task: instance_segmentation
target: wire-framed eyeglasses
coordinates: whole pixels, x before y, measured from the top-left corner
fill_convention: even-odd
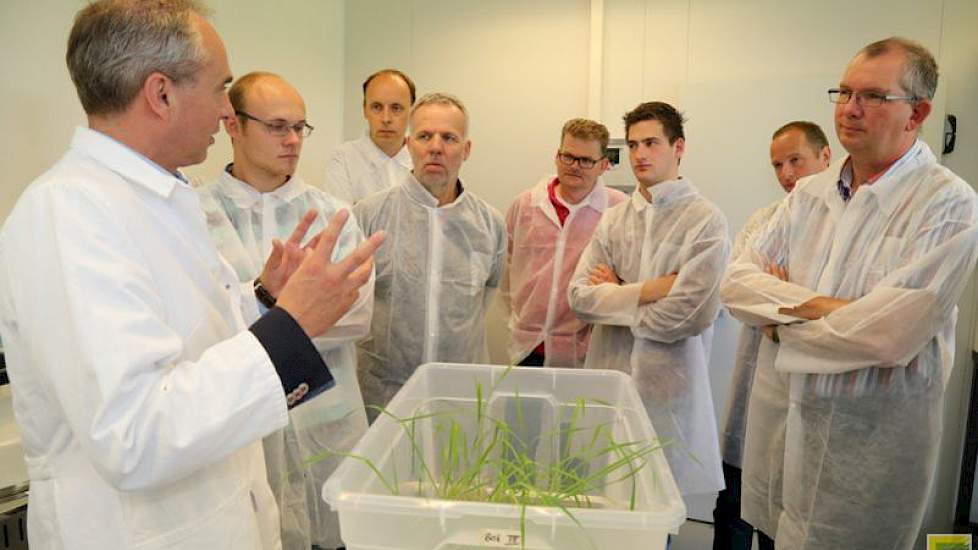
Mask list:
[[[835,104],[848,104],[854,97],[858,105],[873,107],[878,107],[888,102],[899,101],[904,101],[913,102],[920,99],[914,96],[904,96],[892,95],[877,91],[855,91],[847,89],[839,89],[836,88],[828,90],[829,100]]]
[[[295,132],[299,137],[304,138],[309,137],[315,128],[304,121],[293,124],[283,121],[277,121],[271,122],[263,120],[241,110],[236,110],[235,114],[246,119],[261,123],[266,129],[271,134],[278,137],[284,137],[288,135],[290,131]]]

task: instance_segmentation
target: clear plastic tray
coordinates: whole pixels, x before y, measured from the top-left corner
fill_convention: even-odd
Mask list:
[[[617,474],[588,491],[582,508],[568,501],[566,511],[554,506],[526,506],[470,500],[446,500],[432,495],[430,479],[440,480],[448,461],[461,459],[460,455],[446,457],[446,430],[440,419],[455,418],[460,437],[471,445],[478,431],[477,425],[501,420],[512,426],[515,442],[540,463],[564,460],[575,440],[568,433],[590,438],[596,428],[613,435],[615,442],[656,442],[655,432],[630,378],[621,372],[604,370],[507,367],[432,363],[419,367],[386,409],[398,418],[435,415],[411,424],[412,436],[401,422],[381,414],[351,453],[369,459],[383,479],[363,459],[347,457],[323,487],[323,497],[339,514],[342,538],[349,550],[455,550],[485,548],[643,550],[665,548],[668,534],[678,532],[687,512],[661,449],[652,452],[636,463],[637,473],[622,481]],[[613,457],[572,465],[584,475],[599,470]],[[422,456],[428,473],[418,466]],[[491,484],[481,491],[492,492]]]

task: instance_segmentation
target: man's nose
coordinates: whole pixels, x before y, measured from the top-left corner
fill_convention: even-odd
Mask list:
[[[848,117],[852,117],[856,118],[861,117],[864,111],[864,107],[859,96],[854,94],[848,103],[842,105],[844,115]]]
[[[301,142],[303,138],[302,134],[302,130],[298,130],[293,127],[289,127],[285,136],[282,142],[287,145],[293,145],[297,144]]]
[[[222,120],[228,120],[235,116],[233,107],[230,102],[227,93],[223,93],[222,96],[222,102],[220,115]]]

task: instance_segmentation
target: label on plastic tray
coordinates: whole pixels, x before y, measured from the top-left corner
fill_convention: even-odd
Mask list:
[[[480,540],[484,545],[494,547],[521,547],[521,536],[519,531],[491,530],[486,529],[481,533]]]

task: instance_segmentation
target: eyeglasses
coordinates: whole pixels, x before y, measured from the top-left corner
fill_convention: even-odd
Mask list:
[[[309,137],[315,128],[304,121],[294,124],[290,124],[283,121],[269,122],[253,116],[244,111],[236,110],[235,114],[246,119],[261,123],[266,129],[271,134],[278,137],[285,137],[289,135],[290,131],[294,131],[299,137],[304,138]]]
[[[581,169],[590,169],[603,159],[594,159],[586,157],[579,157],[566,153],[558,152],[557,157],[561,163],[567,166],[571,166],[576,162]]]
[[[846,89],[830,89],[828,92],[830,102],[837,104],[847,104],[855,97],[857,104],[864,106],[877,107],[887,102],[898,101],[904,101],[913,102],[918,100],[919,98],[912,96],[896,96],[874,91],[863,91],[857,92]]]

